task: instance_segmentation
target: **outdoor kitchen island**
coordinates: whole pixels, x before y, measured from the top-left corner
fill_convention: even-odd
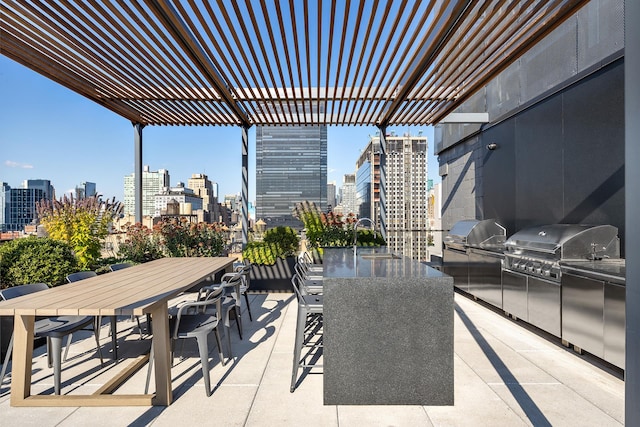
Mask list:
[[[324,405],[454,405],[453,341],[453,323],[454,317],[452,277],[412,259],[387,253],[385,248],[358,248],[355,256],[353,248],[324,248],[323,365]]]

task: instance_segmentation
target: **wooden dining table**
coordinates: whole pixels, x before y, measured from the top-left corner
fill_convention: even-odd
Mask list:
[[[57,287],[6,301],[0,302],[0,315],[14,316],[14,342],[10,406],[137,406],[154,405],[167,406],[172,403],[171,369],[170,350],[171,340],[168,317],[168,301],[217,273],[232,271],[234,257],[194,257],[190,258],[164,258]],[[155,394],[111,394],[116,388],[147,361],[148,354],[142,355],[123,369],[110,381],[91,395],[31,395],[31,383],[34,337],[34,324],[36,316],[59,316],[64,315],[93,316],[138,316],[151,314],[153,322],[153,342],[156,389]]]

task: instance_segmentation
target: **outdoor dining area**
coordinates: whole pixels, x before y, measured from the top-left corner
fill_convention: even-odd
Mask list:
[[[233,268],[233,258],[168,258],[86,279],[42,292],[47,298],[22,297],[21,304],[0,303],[2,315],[12,310],[23,326],[17,327],[10,373],[0,387],[0,411],[3,425],[172,425],[207,421],[214,413],[213,425],[415,425],[623,425],[624,385],[621,373],[586,355],[579,357],[546,336],[522,326],[495,311],[456,293],[454,329],[455,402],[446,406],[394,405],[323,405],[323,360],[321,348],[306,367],[291,366],[300,309],[305,306],[303,294],[314,298],[321,292],[322,266],[298,262],[295,272],[301,292],[248,293],[240,305],[242,337],[232,315],[229,323],[220,325],[221,340],[208,333],[207,378],[196,339],[176,344],[171,360],[168,308],[194,297],[193,285],[205,277]],[[60,395],[55,394],[54,370],[48,367],[46,345],[30,348],[34,315],[103,315],[100,345],[104,357],[101,363],[92,329],[74,332],[67,359],[62,364]],[[108,317],[117,315],[118,360],[108,357],[111,346]],[[154,373],[149,384],[148,354],[153,346]],[[152,313],[152,329],[148,334],[145,314]],[[70,297],[81,285],[83,298]],[[142,333],[134,316],[141,316]]]

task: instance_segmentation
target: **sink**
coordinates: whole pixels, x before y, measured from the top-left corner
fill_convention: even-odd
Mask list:
[[[401,257],[397,255],[389,253],[373,253],[371,254],[367,254],[361,255],[361,258],[366,259],[400,259]]]

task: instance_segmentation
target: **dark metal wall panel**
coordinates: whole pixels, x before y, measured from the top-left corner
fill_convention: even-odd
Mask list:
[[[562,105],[561,98],[557,96],[540,103],[516,118],[515,134],[516,206],[515,231],[538,224],[557,223],[558,219],[563,217],[563,160]]]
[[[515,209],[516,179],[515,148],[516,144],[515,133],[515,119],[510,119],[498,125],[483,132],[481,150],[484,162],[483,174],[484,192],[484,210],[485,218],[494,218],[507,229],[507,236],[516,232],[515,225],[516,214]],[[497,148],[493,150],[487,150],[486,146],[491,143],[497,144]]]
[[[601,72],[581,81],[575,89],[567,91],[562,95],[564,131],[564,189],[564,215],[559,222],[576,223],[613,224],[619,228],[620,235],[624,237],[624,164],[624,66],[622,61],[618,61],[605,72]],[[620,248],[624,248],[623,240]]]

